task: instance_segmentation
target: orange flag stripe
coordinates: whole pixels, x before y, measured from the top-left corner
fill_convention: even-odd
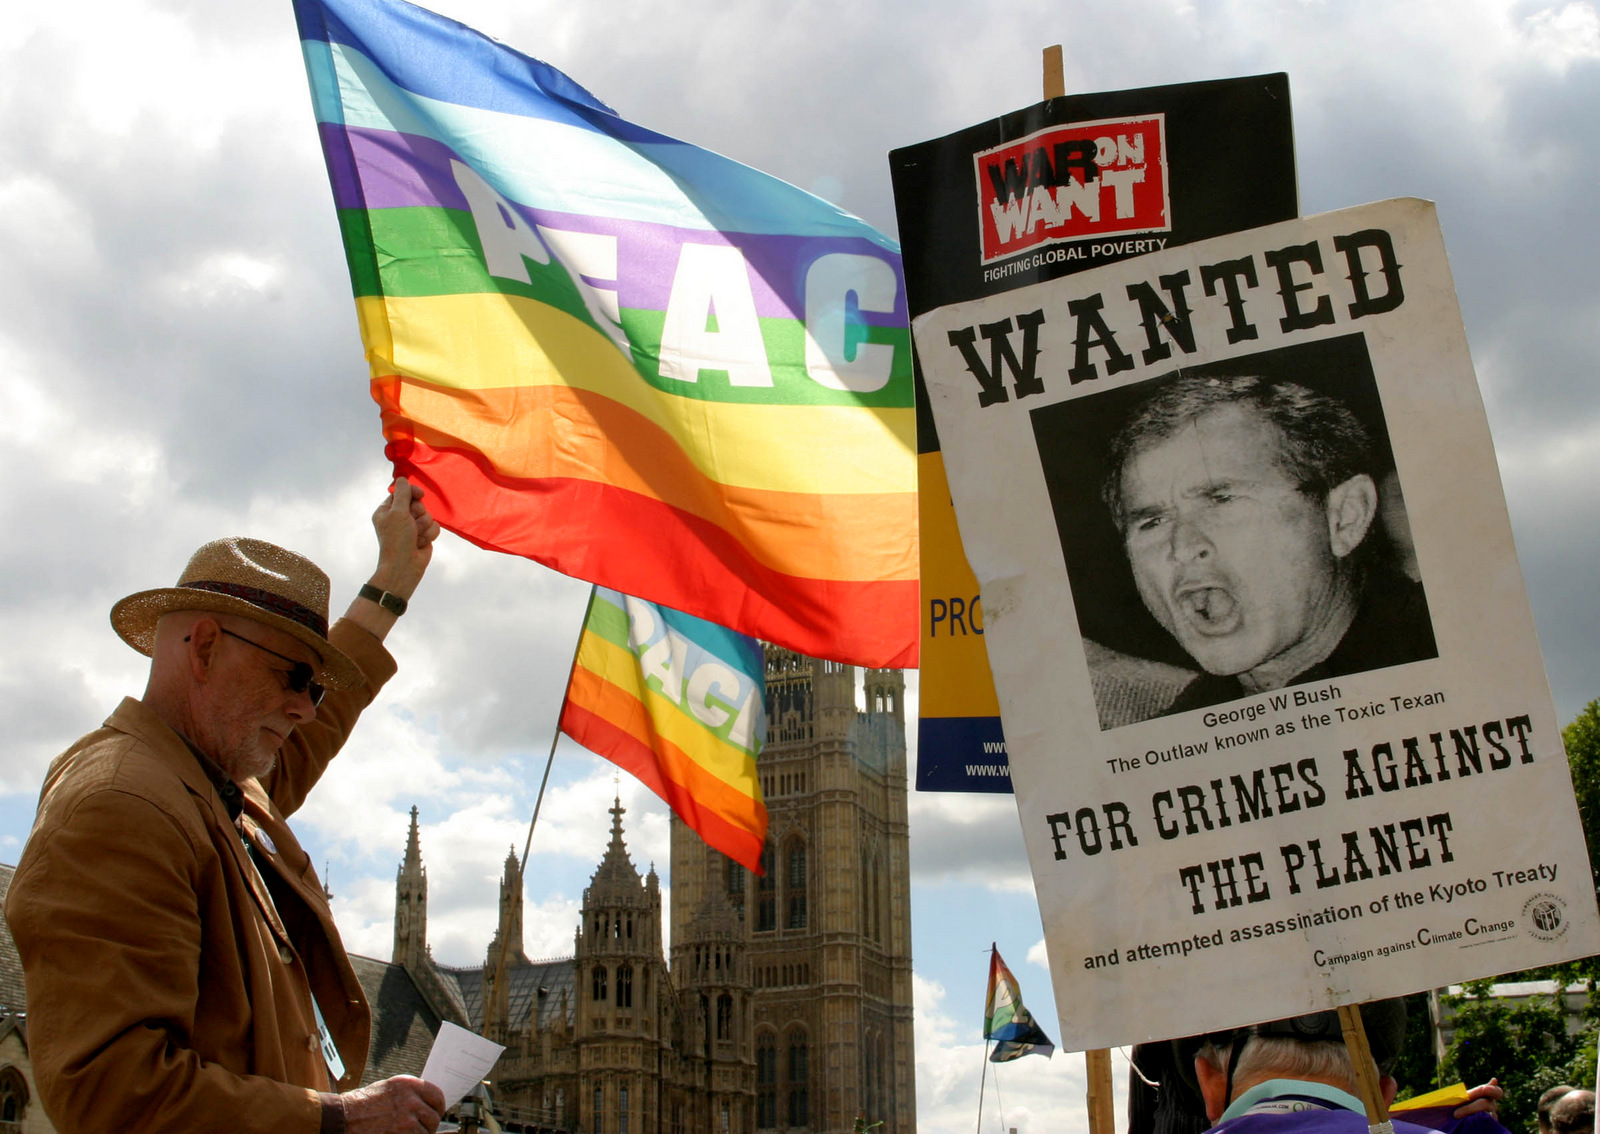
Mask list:
[[[412,438],[439,450],[465,450],[480,454],[500,474],[521,479],[570,478],[605,484],[654,499],[701,518],[734,535],[758,561],[805,577],[846,581],[914,580],[918,576],[916,494],[801,494],[731,486],[706,478],[660,428],[625,406],[592,392],[556,386],[454,391],[400,377],[374,383],[374,394],[385,412],[385,433],[391,440]],[[558,435],[538,426],[553,420],[563,425]]]

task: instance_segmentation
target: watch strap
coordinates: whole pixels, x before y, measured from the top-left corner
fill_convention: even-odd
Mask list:
[[[363,583],[359,589],[359,597],[364,598],[377,604],[397,617],[403,615],[409,606],[406,599],[390,592],[382,590],[369,583]]]

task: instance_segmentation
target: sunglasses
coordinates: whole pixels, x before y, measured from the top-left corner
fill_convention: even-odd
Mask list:
[[[319,706],[326,692],[323,686],[312,679],[314,672],[313,667],[307,663],[284,655],[246,637],[220,627],[221,633],[251,645],[257,649],[290,663],[291,667],[287,672],[283,671],[290,691],[297,694],[304,693],[308,695],[313,707]]]

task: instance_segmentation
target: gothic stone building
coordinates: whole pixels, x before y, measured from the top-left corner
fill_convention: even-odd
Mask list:
[[[670,968],[663,951],[660,883],[652,867],[642,879],[625,850],[620,802],[614,808],[610,843],[585,892],[572,958],[533,962],[522,951],[522,898],[510,855],[502,885],[499,926],[483,967],[454,968],[433,963],[426,942],[427,882],[413,813],[406,855],[397,880],[394,955],[441,1017],[480,1031],[488,1002],[491,1036],[508,1047],[492,1074],[498,1111],[515,1127],[607,1134],[845,1134],[861,1114],[887,1134],[913,1134],[915,1119],[903,681],[898,671],[867,670],[865,712],[856,705],[856,670],[769,646],[766,650],[768,737],[757,764],[771,821],[762,877],[750,875],[673,818]],[[492,986],[502,939],[508,959],[502,988]]]

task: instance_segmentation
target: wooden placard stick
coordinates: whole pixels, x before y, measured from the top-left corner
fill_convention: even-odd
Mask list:
[[[1109,1049],[1092,1049],[1085,1052],[1088,1088],[1087,1099],[1089,1134],[1114,1134],[1114,1114],[1113,1085],[1110,1054]]]
[[[1043,91],[1045,99],[1065,96],[1063,53],[1062,45],[1058,44],[1045,47],[1043,51],[1043,70],[1044,74]]]
[[[1087,1083],[1087,1104],[1090,1134],[1114,1134],[1113,1081],[1109,1049],[1093,1049],[1085,1052]],[[1063,52],[1061,44],[1046,46],[1043,51],[1043,95],[1045,99],[1065,96]]]
[[[1380,1090],[1378,1073],[1373,1060],[1358,1005],[1339,1006],[1338,1012],[1347,1050],[1350,1057],[1362,1101],[1366,1111],[1370,1131],[1374,1134],[1393,1134],[1393,1128]]]

